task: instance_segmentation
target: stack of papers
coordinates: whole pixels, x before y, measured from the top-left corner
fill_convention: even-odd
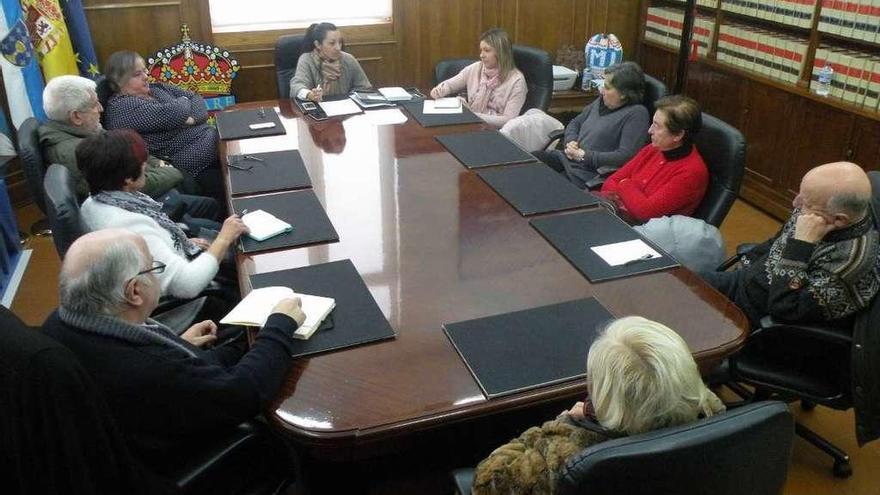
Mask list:
[[[335,307],[335,302],[333,298],[295,293],[291,288],[274,286],[258,289],[254,289],[243,299],[219,322],[223,324],[261,327],[265,324],[273,309],[282,299],[298,296],[301,300],[301,307],[306,316],[306,320],[294,333],[294,338],[305,340],[310,338],[327,316]]]
[[[462,113],[462,108],[460,100],[457,98],[440,98],[436,100],[424,100],[423,113],[426,114],[457,114]]]
[[[288,223],[263,210],[258,210],[244,214],[241,218],[243,222],[250,230],[248,236],[257,241],[262,241],[275,236],[292,231],[293,227]]]
[[[322,101],[318,103],[322,110],[324,111],[328,118],[331,117],[346,115],[361,113],[362,111],[358,105],[350,98],[345,98],[345,99],[333,101]]]
[[[408,101],[412,99],[412,95],[403,88],[401,87],[385,87],[377,89],[387,101]]]

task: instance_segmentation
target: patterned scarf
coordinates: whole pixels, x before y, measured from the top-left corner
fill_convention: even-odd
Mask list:
[[[333,61],[326,60],[320,57],[316,51],[312,51],[312,55],[321,68],[323,81],[322,88],[325,95],[333,95],[341,93],[341,79],[342,69],[341,58],[337,60]]]
[[[155,221],[171,235],[176,250],[184,253],[191,258],[201,252],[200,248],[189,240],[183,230],[161,210],[162,205],[145,194],[138,192],[129,192],[118,190],[112,191],[102,191],[92,196],[95,201],[120,208],[127,211],[147,216]]]
[[[501,84],[499,68],[489,69],[484,66],[481,66],[480,82],[477,90],[470,105],[470,110],[479,113],[487,113],[488,105],[493,91]]]

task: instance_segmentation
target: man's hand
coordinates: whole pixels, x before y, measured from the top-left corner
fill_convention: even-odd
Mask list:
[[[209,343],[214,342],[217,338],[217,326],[212,320],[205,320],[195,324],[185,331],[181,336],[186,341],[198,347],[202,347]]]
[[[306,316],[301,308],[301,298],[294,296],[294,297],[286,298],[279,301],[273,309],[272,314],[277,313],[284,314],[294,319],[300,327],[304,323]]]
[[[805,242],[816,243],[824,238],[824,236],[835,228],[834,224],[827,221],[823,216],[813,213],[800,213],[796,221],[794,238]]]

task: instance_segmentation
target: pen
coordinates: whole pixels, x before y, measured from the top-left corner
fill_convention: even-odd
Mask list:
[[[647,253],[639,257],[628,261],[623,264],[623,266],[628,266],[644,261],[652,259],[654,257],[651,253]]]
[[[265,160],[259,157],[252,155],[244,154],[246,155],[241,155],[241,159],[243,160],[247,160],[260,162],[264,162]]]
[[[248,209],[244,209],[240,211],[238,215],[239,217],[240,218],[247,214],[248,213]]]

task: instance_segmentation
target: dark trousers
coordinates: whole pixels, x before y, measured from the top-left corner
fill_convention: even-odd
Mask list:
[[[222,225],[219,223],[221,210],[218,202],[211,197],[183,194],[173,189],[158,199],[163,205],[163,211],[172,219],[186,224],[190,229],[191,237],[198,236],[201,229],[209,229],[219,231]]]

